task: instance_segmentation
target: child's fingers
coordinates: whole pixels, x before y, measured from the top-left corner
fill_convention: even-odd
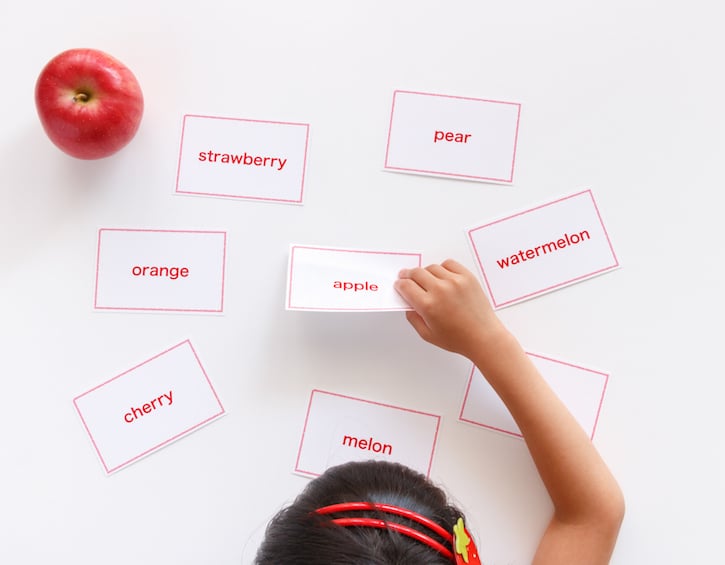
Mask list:
[[[406,311],[405,314],[408,321],[413,327],[420,337],[426,341],[430,341],[430,330],[424,320],[417,312],[413,311]]]
[[[437,264],[432,264],[425,268],[426,270],[437,278],[442,279],[446,279],[451,277],[454,273],[450,270],[441,265]]]
[[[426,268],[417,267],[412,269],[404,269],[399,274],[399,280],[410,280],[416,283],[422,290],[427,290],[436,283],[437,277],[430,271]]]
[[[394,288],[409,305],[415,309],[417,309],[425,292],[425,290],[418,285],[415,281],[409,278],[398,278],[394,283]]]
[[[471,272],[468,269],[458,262],[452,259],[446,259],[442,264],[443,267],[449,271],[458,274],[467,274]]]

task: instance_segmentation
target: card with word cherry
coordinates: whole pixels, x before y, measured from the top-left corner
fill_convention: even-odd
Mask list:
[[[186,340],[75,397],[73,403],[95,451],[106,473],[111,474],[204,426],[226,414],[222,404],[191,342]]]

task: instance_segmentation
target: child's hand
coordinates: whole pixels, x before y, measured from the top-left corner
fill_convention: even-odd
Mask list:
[[[407,319],[422,338],[426,341],[442,348],[471,358],[475,355],[481,355],[487,346],[495,347],[496,338],[509,334],[496,316],[476,277],[468,270],[456,261],[448,259],[440,265],[435,264],[424,268],[404,269],[399,274],[399,278],[395,283],[395,288],[414,310],[406,312]]]

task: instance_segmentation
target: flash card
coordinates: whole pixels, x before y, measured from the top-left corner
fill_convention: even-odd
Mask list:
[[[507,306],[615,269],[619,264],[591,191],[586,190],[468,230],[467,234],[494,308]]]
[[[190,231],[123,229],[105,229],[99,229],[98,240],[94,308],[98,310],[132,310],[218,313],[223,311],[225,260],[226,250],[226,233],[218,231]]]
[[[398,90],[394,91],[384,168],[391,171],[448,177],[485,182],[513,183],[513,176],[521,106],[517,103]]]
[[[191,343],[187,340],[167,350],[76,397],[73,401],[83,425],[106,472],[110,474],[211,422],[224,414],[224,409]]]
[[[609,377],[607,373],[597,371],[532,353],[526,353],[554,392],[562,401],[589,436],[593,439]],[[521,437],[521,432],[504,404],[477,368],[473,366],[460,415],[460,420],[514,436]]]
[[[286,307],[291,310],[350,311],[375,311],[410,310],[409,306],[392,286],[401,269],[421,266],[421,253],[359,250],[298,245],[292,245],[290,249],[288,275]]]
[[[310,124],[194,115],[184,115],[176,187],[177,194],[200,195],[300,204],[303,200],[305,172]]]
[[[350,461],[383,460],[400,462],[429,477],[440,424],[440,416],[314,389],[311,394],[294,472],[311,476],[319,476],[329,467]]]

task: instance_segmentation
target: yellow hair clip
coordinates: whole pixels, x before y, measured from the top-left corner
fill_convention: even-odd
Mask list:
[[[462,518],[459,518],[453,528],[454,540],[453,544],[455,561],[456,565],[481,565],[481,563],[475,543],[466,529]]]

